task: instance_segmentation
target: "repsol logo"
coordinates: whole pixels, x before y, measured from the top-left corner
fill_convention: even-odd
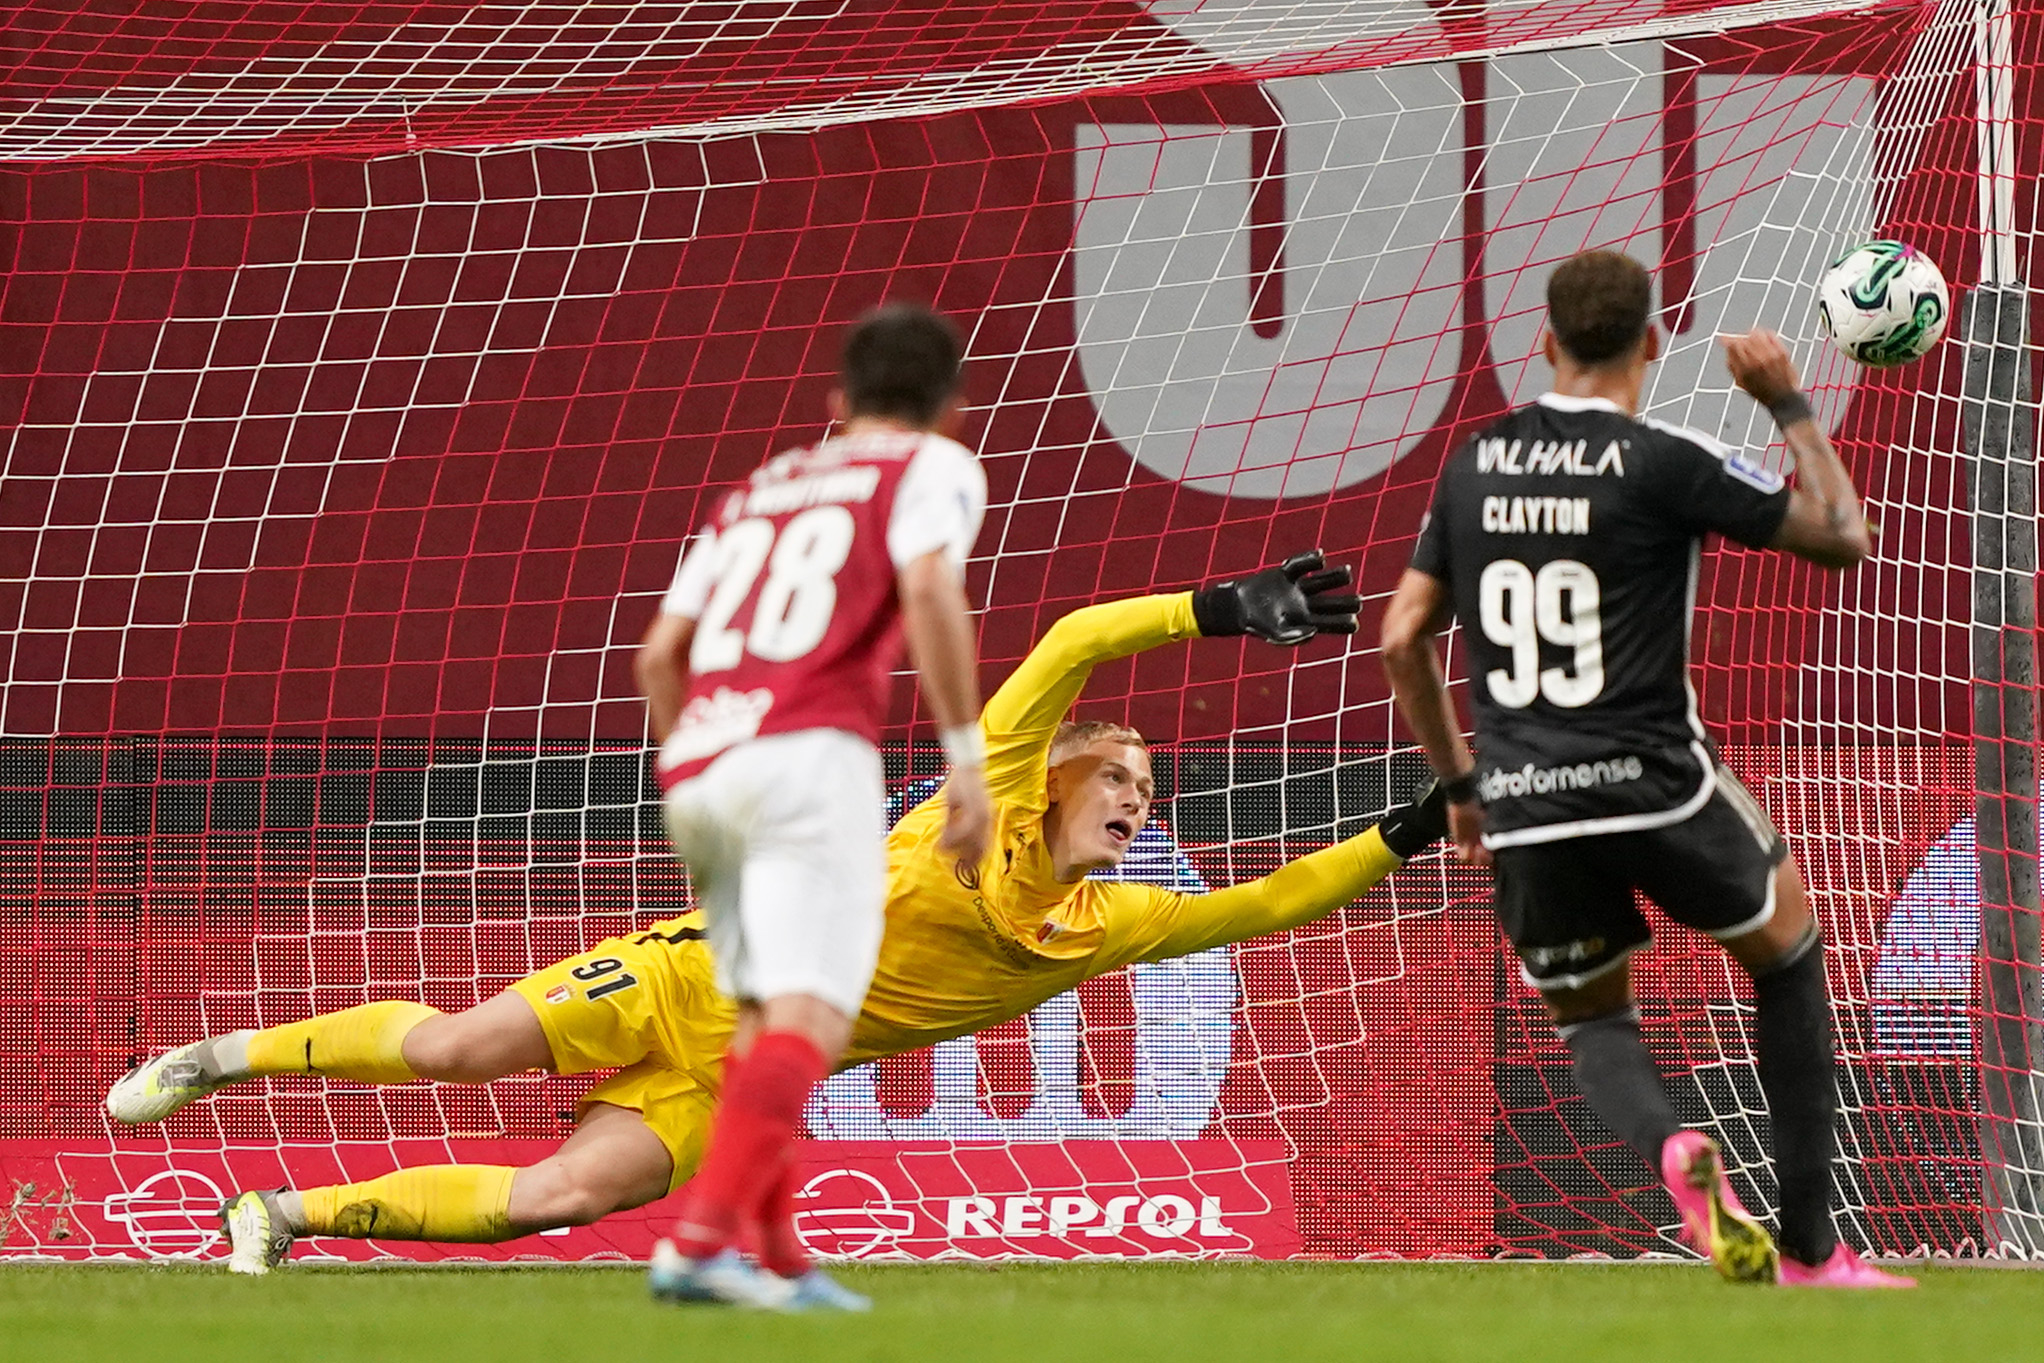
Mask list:
[[[949,1198],[946,1205],[945,1226],[948,1238],[1027,1238],[1040,1236],[1106,1239],[1138,1233],[1160,1242],[1177,1239],[1239,1238],[1224,1222],[1220,1198],[1202,1195],[1197,1202],[1178,1194],[1116,1196],[1102,1203],[1082,1194],[1047,1196],[1014,1195],[999,1198],[981,1195]]]

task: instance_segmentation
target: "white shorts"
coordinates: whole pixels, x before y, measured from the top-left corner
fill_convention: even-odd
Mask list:
[[[815,995],[855,1018],[871,982],[883,934],[886,869],[883,773],[879,754],[869,742],[841,730],[813,729],[752,739],[720,755],[702,772],[668,791],[662,803],[675,852],[688,867],[697,903],[703,910],[720,989],[737,999],[758,1001],[798,994]]]

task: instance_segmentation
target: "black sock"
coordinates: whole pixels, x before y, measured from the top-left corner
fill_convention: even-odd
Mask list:
[[[1604,1124],[1641,1154],[1658,1177],[1662,1144],[1682,1128],[1641,1036],[1637,1014],[1630,1008],[1559,1028],[1572,1053],[1574,1074],[1580,1091]]]
[[[1822,1264],[1838,1244],[1831,1209],[1833,1159],[1836,1153],[1835,1055],[1821,940],[1814,929],[1783,960],[1754,977],[1757,1011],[1755,1046],[1759,1076],[1771,1116],[1775,1168],[1780,1187],[1781,1251],[1804,1265]]]

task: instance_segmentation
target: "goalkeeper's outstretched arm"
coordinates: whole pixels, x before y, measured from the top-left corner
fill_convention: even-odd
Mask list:
[[[1317,920],[1357,900],[1409,858],[1446,833],[1445,804],[1439,785],[1430,784],[1414,802],[1398,807],[1361,834],[1288,863],[1267,877],[1196,896],[1158,890],[1141,936],[1119,955],[1124,960],[1163,960],[1292,928]]]
[[[1041,808],[1046,800],[1047,757],[1054,734],[1097,664],[1199,634],[1189,591],[1106,602],[1075,611],[1058,620],[986,704],[983,714],[988,786],[996,798],[1024,799]]]

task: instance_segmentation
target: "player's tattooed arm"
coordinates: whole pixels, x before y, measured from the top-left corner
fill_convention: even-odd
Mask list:
[[[1474,783],[1474,758],[1463,735],[1444,677],[1436,636],[1446,624],[1453,608],[1446,584],[1428,574],[1409,568],[1403,575],[1384,616],[1381,639],[1383,665],[1399,709],[1422,746],[1439,781],[1448,807],[1448,831],[1462,861],[1486,865],[1490,859],[1481,842],[1483,814]]]
[[[1797,479],[1788,512],[1773,545],[1828,567],[1849,567],[1871,554],[1871,530],[1850,476],[1820,426],[1814,420],[1806,419],[1783,427],[1783,436],[1796,461]]]

